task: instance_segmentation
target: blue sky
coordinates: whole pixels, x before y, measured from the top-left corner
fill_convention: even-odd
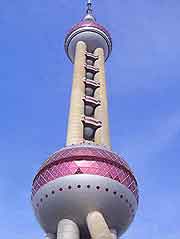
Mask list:
[[[179,184],[180,152],[179,144],[180,140],[180,35],[179,31],[180,21],[180,1],[176,0],[95,0],[95,10],[98,21],[107,27],[112,34],[113,40],[113,50],[112,55],[107,63],[107,79],[112,142],[114,150],[124,156],[135,171],[138,179],[140,191],[140,205],[135,221],[122,239],[176,239],[180,238],[179,206],[180,198]],[[70,1],[64,0],[28,0],[1,0],[0,15],[0,65],[0,107],[1,111],[0,126],[1,171],[0,176],[0,225],[2,238],[27,239],[43,238],[43,234],[33,215],[30,202],[30,195],[32,178],[43,161],[56,150],[64,146],[72,75],[72,66],[64,52],[63,45],[64,37],[68,29],[82,17],[85,4],[83,0]]]

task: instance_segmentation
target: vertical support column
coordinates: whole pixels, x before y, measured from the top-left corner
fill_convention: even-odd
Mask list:
[[[73,80],[71,96],[70,106],[69,117],[67,135],[67,140],[66,144],[68,145],[77,144],[81,143],[83,139],[83,125],[81,121],[82,116],[84,113],[84,103],[82,99],[85,93],[85,86],[83,80],[85,76],[85,69],[84,65],[86,60],[86,54],[85,56],[86,49],[86,45],[83,41],[79,41],[76,46],[75,58],[74,69]]]
[[[78,226],[72,221],[67,219],[63,219],[65,220],[61,220],[58,225],[57,232],[57,239],[80,239],[79,230]]]
[[[87,223],[90,234],[93,239],[113,239],[113,237],[103,216],[100,212],[96,211],[95,212],[89,213],[87,217]]]
[[[98,60],[95,63],[95,67],[99,68],[99,72],[95,75],[95,80],[100,82],[100,88],[97,89],[95,93],[96,98],[100,100],[101,101],[101,105],[96,109],[95,114],[95,118],[101,121],[102,123],[102,127],[96,131],[95,140],[96,144],[98,144],[106,146],[110,148],[111,148],[109,131],[109,127],[108,108],[108,103],[106,89],[105,70],[105,63],[104,50],[101,48],[97,48],[94,53],[94,55],[98,56]]]

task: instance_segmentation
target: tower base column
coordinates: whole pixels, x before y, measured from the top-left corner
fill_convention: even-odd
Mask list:
[[[67,219],[64,219],[60,221],[58,225],[57,234],[57,239],[80,239],[79,230],[77,225],[72,221]]]
[[[93,239],[114,239],[114,238],[110,230],[109,229],[107,224],[103,216],[100,212],[94,211],[96,212],[89,213],[87,217],[87,223],[90,234]]]

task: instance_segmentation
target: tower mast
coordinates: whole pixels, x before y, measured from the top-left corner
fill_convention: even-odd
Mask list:
[[[91,14],[91,16],[93,11],[92,6],[92,1],[91,0],[87,0],[87,14]]]
[[[81,33],[85,39],[87,37],[88,43],[87,45],[85,41],[77,41],[76,46],[69,47],[70,51],[72,48],[74,52],[73,62],[74,60],[74,69],[72,90],[70,107],[69,116],[67,136],[67,145],[87,143],[92,144],[101,145],[111,149],[109,129],[108,109],[108,105],[106,89],[105,70],[105,58],[103,46],[107,52],[107,43],[105,46],[102,37],[99,40],[96,35],[92,35],[92,39],[89,39],[88,32]],[[92,4],[91,0],[88,0],[87,3],[86,15],[84,18],[83,22],[87,24],[92,21],[95,22],[95,19],[93,15]],[[98,87],[95,90],[86,83],[90,80]],[[110,36],[106,35],[108,41],[110,46],[111,44]],[[95,29],[95,33],[101,33],[99,29]],[[94,40],[94,43],[89,41]]]
[[[84,18],[84,20],[89,21],[87,20],[92,21],[96,21],[96,20],[93,14],[93,10],[92,1],[91,0],[87,0],[86,9],[86,14]]]

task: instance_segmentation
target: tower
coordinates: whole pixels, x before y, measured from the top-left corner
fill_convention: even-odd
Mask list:
[[[88,0],[86,14],[82,21],[74,26],[68,33],[65,39],[65,50],[67,55],[73,64],[74,68],[67,134],[66,146],[56,152],[47,159],[37,173],[33,181],[32,192],[32,204],[37,218],[41,226],[47,234],[47,238],[52,239],[64,239],[69,238],[74,239],[95,238],[115,238],[125,232],[133,220],[138,204],[138,186],[134,175],[127,163],[122,157],[112,151],[109,132],[108,107],[106,88],[105,71],[105,62],[110,55],[112,48],[112,40],[110,35],[106,29],[97,23],[93,14],[92,3]],[[116,233],[110,233],[111,230]]]

